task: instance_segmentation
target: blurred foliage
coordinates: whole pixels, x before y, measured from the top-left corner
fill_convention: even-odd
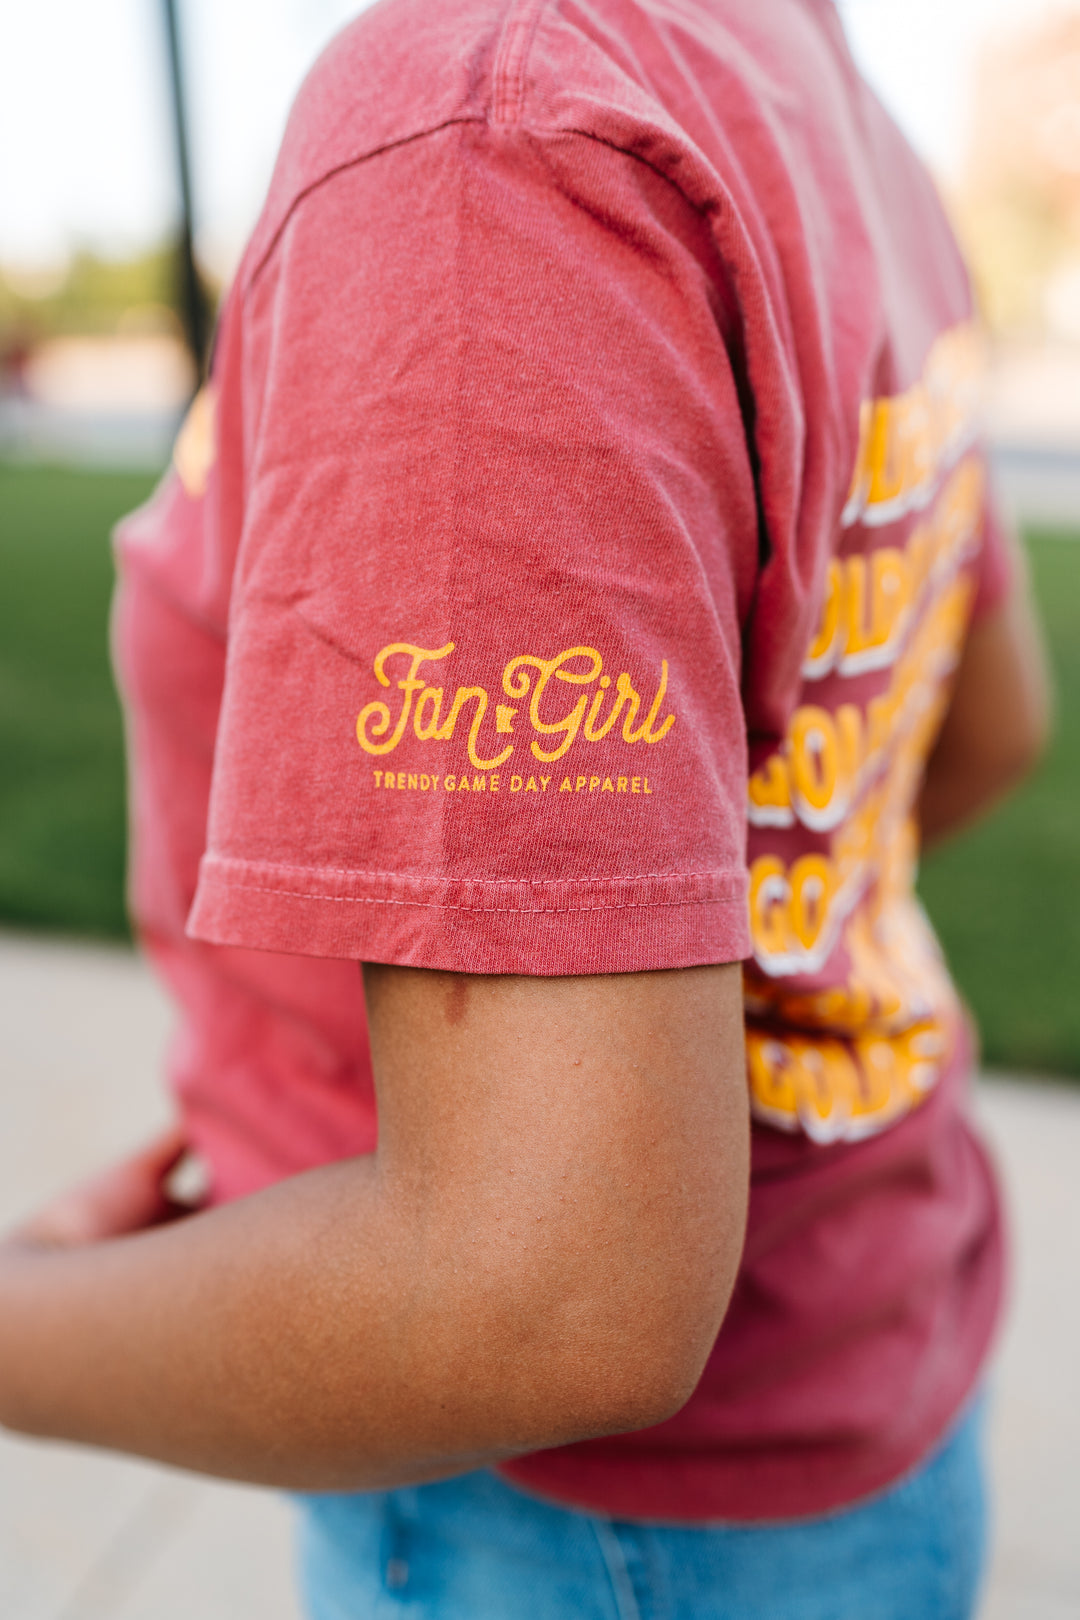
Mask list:
[[[1051,335],[1075,337],[1075,330],[1055,333],[1045,293],[1055,277],[1080,265],[1080,6],[1035,15],[1015,31],[991,37],[981,53],[975,77],[968,153],[963,177],[950,196],[951,211],[972,269],[984,314],[991,327],[1001,334],[1032,337]],[[1080,326],[1080,310],[1074,310],[1067,325]]]
[[[148,330],[181,330],[174,308],[177,291],[177,267],[174,245],[167,244],[128,260],[111,260],[87,251],[77,252],[63,269],[33,273],[0,265],[0,351],[14,344],[29,346],[52,336],[133,333]],[[207,294],[213,305],[212,289]]]
[[[0,464],[0,758],[0,918],[19,925],[110,937],[127,933],[122,896],[124,849],[123,729],[108,667],[106,624],[113,575],[107,536],[116,518],[146,497],[152,481],[146,477]],[[959,981],[978,1014],[989,1064],[1080,1076],[1080,1000],[1074,989],[1080,959],[1080,537],[1033,534],[1029,540],[1034,582],[1044,615],[1058,687],[1059,720],[1053,748],[1039,772],[1008,804],[973,832],[927,860],[920,886]]]

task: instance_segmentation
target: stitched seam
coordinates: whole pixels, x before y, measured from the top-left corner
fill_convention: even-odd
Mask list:
[[[267,863],[273,872],[299,872],[310,878],[313,874],[354,878],[384,878],[402,882],[434,882],[458,884],[481,884],[485,886],[516,886],[522,884],[537,886],[550,886],[558,884],[635,883],[659,879],[718,878],[731,883],[739,882],[741,876],[719,869],[579,877],[495,879],[475,877],[451,878],[431,878],[418,874],[399,873],[389,869],[332,868],[319,867],[314,869],[303,865],[287,863]],[[258,865],[230,857],[209,853],[206,862],[241,866]],[[224,874],[223,881],[232,882]]]
[[[482,124],[486,121],[478,114],[458,114],[445,118],[437,123],[388,140],[366,151],[345,159],[322,172],[295,194],[261,254],[245,277],[239,295],[242,304],[266,267],[299,205],[323,185],[344,173],[386,153],[439,133],[456,125]]]
[[[642,1620],[627,1562],[622,1546],[614,1529],[608,1520],[597,1515],[590,1515],[589,1520],[609,1578],[619,1620]]]
[[[645,909],[690,905],[732,905],[738,903],[732,898],[706,898],[646,901],[642,902],[618,901],[594,905],[557,907],[471,906],[443,902],[381,897],[339,896],[268,887],[255,884],[231,883],[228,888],[288,898],[350,904],[412,906],[428,909],[451,910],[475,913],[530,914],[558,915],[615,909]]]
[[[546,0],[533,0],[531,14],[521,15],[525,7],[522,0],[516,17],[508,21],[493,72],[492,114],[495,124],[520,122],[524,95],[525,74],[532,44]],[[511,75],[514,80],[511,93],[510,83]]]
[[[322,186],[345,172],[390,152],[459,125],[484,125],[485,119],[477,114],[457,114],[426,127],[386,141],[368,150],[345,159],[326,170],[296,193],[260,255],[245,276],[238,292],[241,305],[265,269],[293,215],[300,204]],[[607,148],[648,168],[678,193],[688,208],[705,220],[722,209],[727,200],[725,196],[707,204],[696,203],[671,176],[643,155],[592,131],[571,124],[521,123],[519,115],[518,125],[524,133],[542,136],[573,136]],[[537,7],[533,32],[538,24],[542,7]]]
[[[705,222],[731,204],[726,185],[721,178],[724,189],[721,195],[705,203],[697,203],[672,176],[647,157],[599,133],[571,124],[527,123],[520,125],[525,134],[555,137],[568,135],[594,143],[633,161],[648,169],[678,194],[688,208]]]

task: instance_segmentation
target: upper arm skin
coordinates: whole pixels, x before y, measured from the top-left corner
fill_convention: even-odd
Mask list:
[[[927,769],[919,807],[919,820],[924,848],[971,823],[1027,775],[1045,748],[1051,721],[1051,687],[1042,633],[1023,571],[1003,604],[974,625],[968,636],[954,682],[949,707]]]
[[[366,965],[364,973],[379,1110],[379,1175],[401,1211],[400,1229],[418,1249],[405,1269],[414,1282],[417,1318],[438,1324],[420,1353],[441,1359],[450,1389],[507,1405],[506,1427],[533,1445],[644,1426],[670,1415],[691,1395],[721,1323],[741,1255],[747,1199],[749,1146],[740,967],[736,965],[586,978],[485,977]]]
[[[48,1249],[15,1238],[0,1246],[0,1421],[24,1432],[86,1441],[233,1478],[306,1490],[383,1488],[451,1474],[518,1453],[652,1424],[672,1414],[691,1395],[722,1319],[740,1258],[747,1198],[748,1130],[740,969],[729,966],[595,978],[476,978],[385,966],[365,969],[381,1135],[376,1153],[315,1168],[224,1206],[108,1241]]]

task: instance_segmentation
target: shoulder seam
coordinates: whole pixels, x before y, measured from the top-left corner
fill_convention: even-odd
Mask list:
[[[533,40],[542,15],[552,0],[511,0],[492,71],[491,111],[454,114],[359,152],[327,169],[297,192],[291,200],[268,241],[243,278],[241,293],[257,279],[299,203],[327,180],[365,161],[455,125],[472,123],[513,124],[520,122],[525,98],[525,77]]]
[[[257,259],[245,273],[238,290],[242,299],[261,274],[278,243],[280,238],[300,203],[330,180],[343,173],[387,152],[400,148],[456,125],[483,124],[488,121],[480,114],[462,114],[449,117],[429,126],[415,130],[358,153],[326,169],[296,192]]]
[[[540,135],[569,135],[595,144],[617,153],[649,170],[680,196],[691,211],[702,219],[707,220],[719,211],[721,205],[717,199],[702,204],[695,201],[671,174],[643,154],[593,131],[569,124],[563,125],[521,125],[525,132]]]
[[[259,257],[245,273],[237,290],[242,301],[264,270],[292,216],[303,201],[332,179],[377,157],[439,133],[444,129],[472,124],[491,128],[489,120],[478,114],[452,116],[438,123],[376,146],[330,167],[296,193]],[[589,130],[571,125],[552,125],[516,122],[522,134],[541,136],[569,136],[604,147],[647,168],[679,194],[688,208],[704,220],[717,211],[718,203],[703,204],[696,202],[671,175],[640,153]]]

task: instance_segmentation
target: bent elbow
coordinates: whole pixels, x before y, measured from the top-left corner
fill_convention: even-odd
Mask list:
[[[730,1301],[738,1255],[727,1257],[714,1278],[702,1279],[694,1289],[641,1290],[619,1310],[598,1309],[593,1319],[580,1322],[573,1333],[564,1333],[547,1363],[552,1382],[547,1396],[549,1418],[561,1435],[557,1443],[641,1430],[669,1420],[686,1405],[698,1385]]]
[[[675,1417],[690,1400],[699,1383],[715,1339],[715,1333],[709,1335],[707,1343],[672,1345],[658,1351],[651,1350],[639,1359],[630,1356],[612,1367],[608,1388],[601,1392],[592,1420],[597,1436],[626,1433],[653,1427]]]

